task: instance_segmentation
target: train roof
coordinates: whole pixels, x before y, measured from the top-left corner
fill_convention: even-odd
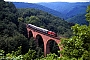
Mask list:
[[[29,25],[36,28],[47,31],[49,30],[39,27],[35,26],[36,25],[28,24]]]

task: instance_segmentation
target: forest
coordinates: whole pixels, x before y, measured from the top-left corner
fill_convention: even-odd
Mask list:
[[[86,17],[86,19],[89,23],[89,25],[81,25],[77,24],[69,23],[63,20],[62,18],[56,17],[46,12],[36,9],[29,8],[25,8],[17,9],[13,3],[11,2],[5,2],[4,0],[0,0],[0,60],[89,60],[90,56],[90,40],[89,42],[90,38],[90,6],[87,7],[87,14],[85,15]],[[58,51],[56,46],[55,42],[51,41],[50,46],[51,44],[50,50],[51,48],[51,53],[49,54],[45,57],[44,58],[43,48],[41,46],[37,46],[36,43],[35,39],[33,37],[29,39],[27,36],[26,24],[30,24],[29,23],[33,24],[39,27],[40,27],[53,31],[57,33],[59,37],[65,37],[60,41],[63,41],[59,44],[60,45],[58,46],[63,45],[63,50],[58,52],[58,53],[62,54],[62,57],[58,56],[58,54],[53,52],[55,52]]]

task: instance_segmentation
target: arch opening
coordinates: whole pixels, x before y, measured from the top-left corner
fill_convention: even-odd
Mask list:
[[[44,44],[42,36],[38,34],[36,37],[37,43],[37,47],[39,47],[43,53],[44,51]]]
[[[50,48],[46,49],[46,52],[48,49],[50,53],[54,53],[58,56],[60,56],[60,53],[57,51],[60,51],[58,44],[53,40],[49,40],[46,45],[46,46]]]
[[[32,31],[29,31],[29,40],[32,36],[33,38],[33,34]]]

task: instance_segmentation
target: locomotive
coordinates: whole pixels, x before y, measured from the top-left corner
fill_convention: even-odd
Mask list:
[[[27,27],[37,31],[39,31],[43,33],[47,34],[54,37],[57,37],[57,34],[56,33],[43,28],[41,28],[31,24],[27,24]]]

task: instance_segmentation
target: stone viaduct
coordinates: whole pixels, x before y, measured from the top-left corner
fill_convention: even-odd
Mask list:
[[[37,39],[38,34],[40,36],[41,36],[42,39],[44,44],[44,56],[45,56],[50,53],[49,43],[47,43],[51,40],[55,41],[58,45],[61,41],[60,42],[60,38],[50,36],[41,32],[33,30],[33,29],[27,27],[27,24],[26,26],[28,35],[28,39],[29,37],[34,37],[36,41]],[[59,46],[59,49],[62,50],[62,47]],[[32,36],[31,35],[32,33]],[[60,54],[60,56],[61,56],[61,55]]]

